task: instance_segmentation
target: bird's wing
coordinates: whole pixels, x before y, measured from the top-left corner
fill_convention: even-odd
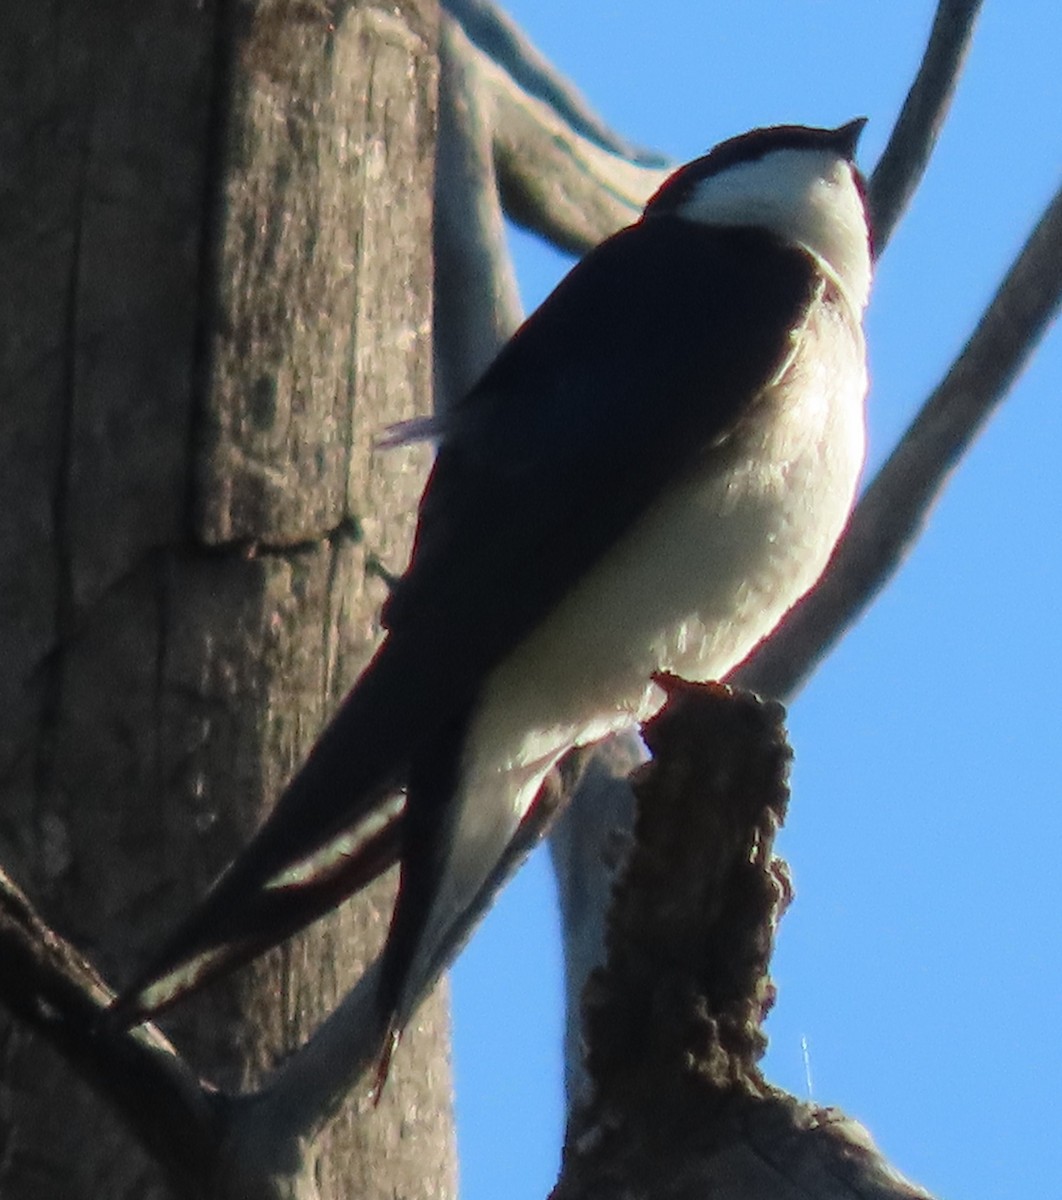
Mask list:
[[[654,500],[664,487],[703,460],[789,360],[820,279],[811,256],[758,229],[715,229],[674,218],[654,218],[619,232],[588,255],[516,333],[475,388],[441,421],[442,443],[423,498],[412,560],[383,613],[391,632],[415,637],[438,654],[440,637],[462,663],[447,665],[479,678],[530,630]]]
[[[819,279],[811,257],[756,229],[719,231],[661,216],[619,232],[588,255],[517,332],[473,391],[440,422],[442,441],[423,500],[411,563],[384,610],[389,635],[254,839],[115,1007],[124,1021],[142,1019],[291,934],[352,893],[393,862],[398,853],[399,789],[413,760],[438,753],[439,743],[468,716],[485,675],[537,624],[664,488],[708,455],[788,361]]]

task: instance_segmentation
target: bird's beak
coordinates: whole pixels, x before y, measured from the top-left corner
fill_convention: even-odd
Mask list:
[[[839,127],[833,131],[833,139],[838,152],[850,161],[854,160],[857,145],[862,132],[868,121],[867,117],[859,117]]]

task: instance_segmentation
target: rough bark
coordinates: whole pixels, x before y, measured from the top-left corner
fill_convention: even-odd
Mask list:
[[[663,1200],[814,1197],[827,1200],[930,1200],[927,1192],[903,1179],[882,1159],[865,1130],[842,1113],[800,1102],[768,1084],[757,1066],[767,1042],[761,1024],[776,994],[768,973],[777,924],[791,896],[787,867],[773,855],[774,837],[785,816],[789,757],[780,706],[715,685],[691,685],[669,679],[669,704],[643,731],[654,759],[632,777],[637,806],[630,853],[619,875],[607,923],[605,965],[592,973],[583,999],[588,1084],[572,1108],[561,1176],[552,1200],[582,1200],[617,1196]]]
[[[374,7],[309,2],[195,5],[180,0],[7,2],[0,13],[0,280],[0,354],[0,856],[50,920],[118,981],[242,844],[371,650],[382,591],[378,565],[402,566],[425,464],[423,451],[372,452],[373,433],[428,406],[435,9],[429,0]],[[210,993],[169,1026],[198,1069],[228,1085],[249,1081],[321,1019],[375,951],[390,912],[388,882],[238,979]],[[47,1048],[5,1019],[0,1029],[0,1194],[14,1198],[164,1196],[167,1188],[155,1169]],[[445,1005],[436,997],[404,1042],[382,1105],[352,1104],[321,1142],[320,1196],[447,1195],[453,1190]]]

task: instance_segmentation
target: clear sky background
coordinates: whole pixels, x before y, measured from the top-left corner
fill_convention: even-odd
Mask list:
[[[794,795],[782,845],[795,877],[798,897],[782,925],[774,972],[781,996],[769,1023],[768,1078],[804,1097],[809,1093],[801,1040],[806,1039],[814,1099],[862,1119],[897,1167],[941,1196],[974,1200],[1057,1195],[1062,1174],[1060,891],[1060,718],[1062,555],[1057,525],[1062,506],[1062,336],[1056,327],[953,480],[903,571],[790,708]],[[754,125],[788,122],[829,125],[868,115],[860,161],[872,169],[920,60],[934,6],[926,0],[870,4],[858,0],[622,1],[512,0],[508,11],[619,132],[683,161]],[[870,470],[882,460],[960,348],[1062,175],[1062,6],[1055,0],[988,0],[953,110],[926,180],[881,263],[868,321],[872,369]],[[562,1129],[560,955],[549,863],[541,851],[511,886],[454,971],[459,1136],[464,1200],[542,1200],[555,1180]],[[522,233],[513,238],[525,304],[537,305],[569,263]]]

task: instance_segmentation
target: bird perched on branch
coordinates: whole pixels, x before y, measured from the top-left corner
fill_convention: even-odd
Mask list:
[[[865,351],[861,321],[871,282],[871,249],[863,186],[852,160],[863,120],[832,130],[792,126],[758,129],[725,142],[674,173],[650,200],[641,218],[590,252],[514,335],[475,387],[447,413],[411,429],[438,441],[437,458],[423,497],[411,561],[383,610],[386,637],[259,832],[114,1009],[120,1020],[138,1022],[304,926],[400,858],[401,882],[376,995],[381,1027],[398,1033],[439,966],[440,948],[465,917],[532,805],[545,775],[568,749],[653,714],[664,700],[654,675],[665,670],[693,680],[720,679],[745,657],[819,577],[850,513],[864,454]]]

